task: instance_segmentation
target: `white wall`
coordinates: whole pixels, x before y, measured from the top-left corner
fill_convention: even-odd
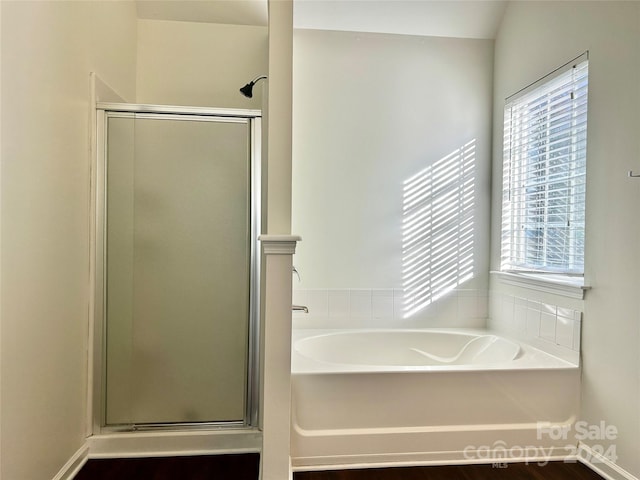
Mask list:
[[[612,442],[588,441],[592,444],[616,445],[619,466],[636,476],[640,475],[638,448],[640,441],[640,360],[638,355],[640,338],[639,298],[638,294],[640,259],[638,249],[640,222],[636,209],[640,203],[640,183],[626,176],[628,170],[640,170],[640,88],[640,2],[510,2],[496,41],[495,54],[493,193],[491,267],[499,268],[499,238],[502,156],[502,129],[504,98],[587,50],[589,54],[589,95],[587,168],[586,283],[592,286],[585,299],[582,332],[583,383],[582,388],[582,418],[593,425],[603,421],[619,428],[618,438]],[[580,304],[560,298],[549,298],[535,300],[570,303],[569,307],[580,309]],[[499,293],[507,291],[500,283],[492,281],[491,289]],[[519,291],[516,295],[531,298],[527,292]]]
[[[123,96],[131,100],[135,98],[136,21],[134,4],[129,2],[16,2],[2,1],[2,121],[1,212],[2,234],[1,271],[2,296],[1,393],[2,414],[1,437],[2,453],[1,478],[15,480],[50,479],[84,442],[86,399],[88,304],[89,300],[89,72],[94,71]]]
[[[491,96],[493,41],[308,30],[296,30],[294,37],[293,230],[304,238],[293,260],[303,279],[293,287],[301,289],[403,289],[403,188],[406,181],[466,144],[475,141],[473,184],[474,220],[473,250],[474,278],[460,288],[486,290],[488,281]]]
[[[247,99],[239,93],[239,89],[258,75],[267,73],[268,47],[268,27],[151,20],[138,20],[138,54],[137,99],[139,103],[261,109],[264,80],[255,86],[253,99]]]

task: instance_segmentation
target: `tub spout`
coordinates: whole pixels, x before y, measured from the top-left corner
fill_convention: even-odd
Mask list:
[[[301,305],[292,305],[292,311],[301,311],[305,313],[307,313],[309,312],[308,307]]]

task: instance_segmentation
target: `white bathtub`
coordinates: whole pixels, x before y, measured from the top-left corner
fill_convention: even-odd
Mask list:
[[[292,350],[292,462],[296,470],[369,465],[396,465],[457,462],[476,463],[496,460],[519,460],[550,456],[557,459],[571,453],[566,440],[555,440],[537,431],[541,423],[567,427],[573,423],[578,412],[579,392],[579,367],[530,346],[481,330],[453,329],[408,330],[377,330],[294,330]]]

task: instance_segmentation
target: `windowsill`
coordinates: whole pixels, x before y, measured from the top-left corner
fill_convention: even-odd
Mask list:
[[[503,283],[563,296],[579,299],[583,299],[585,291],[592,288],[584,285],[584,278],[552,274],[536,273],[520,273],[496,271],[489,272],[498,278]]]

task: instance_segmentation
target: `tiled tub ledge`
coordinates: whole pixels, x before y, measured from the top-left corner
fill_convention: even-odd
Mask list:
[[[403,289],[298,289],[294,287],[293,296],[294,304],[309,306],[309,314],[294,313],[294,320],[299,320],[297,328],[347,328],[370,327],[408,328],[427,327],[453,327],[484,328],[488,312],[488,291],[478,289],[462,289],[454,290],[416,313],[407,316],[407,298]]]
[[[494,331],[500,332],[518,339],[544,351],[574,363],[578,363],[580,354],[581,340],[582,312],[577,310],[513,295],[491,292],[490,297],[491,315],[487,322],[487,327]]]

